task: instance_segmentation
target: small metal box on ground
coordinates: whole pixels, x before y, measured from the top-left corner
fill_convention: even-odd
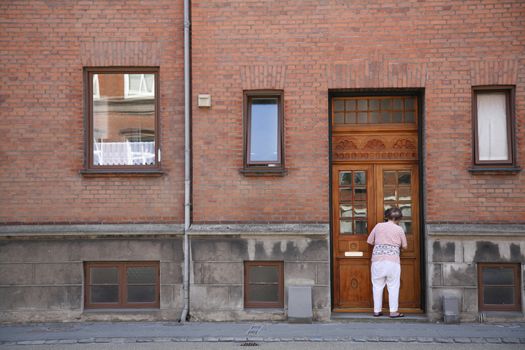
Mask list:
[[[451,323],[459,323],[459,298],[455,296],[444,296],[443,299],[443,307],[444,323],[450,324]]]
[[[313,318],[312,301],[312,286],[288,286],[288,318],[289,322],[302,323],[311,323]]]

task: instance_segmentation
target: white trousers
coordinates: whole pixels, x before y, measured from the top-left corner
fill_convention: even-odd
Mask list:
[[[389,299],[389,304],[390,312],[394,313],[398,311],[398,303],[400,283],[400,275],[401,269],[399,264],[389,261],[378,261],[371,264],[371,276],[373,287],[374,313],[381,312],[382,308],[383,292],[386,283],[388,289]]]

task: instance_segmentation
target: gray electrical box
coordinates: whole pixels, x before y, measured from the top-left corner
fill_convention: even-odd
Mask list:
[[[313,318],[312,299],[312,286],[288,286],[288,318],[289,322],[304,323],[311,323]]]
[[[459,323],[459,298],[455,296],[444,296],[443,299],[443,305],[444,323],[450,324],[451,323]]]

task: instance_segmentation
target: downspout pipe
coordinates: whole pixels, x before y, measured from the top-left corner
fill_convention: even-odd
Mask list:
[[[189,283],[190,261],[190,256],[188,232],[191,224],[191,141],[191,136],[190,132],[191,122],[190,116],[191,108],[190,83],[191,85],[190,67],[191,63],[190,58],[190,30],[191,26],[190,17],[190,0],[184,0],[184,126],[185,133],[184,144],[184,156],[185,154],[184,171],[185,177],[184,182],[185,186],[184,195],[184,237],[183,248],[184,260],[183,283],[183,292],[184,306],[180,318],[181,323],[186,322],[189,311],[189,302],[190,296]]]

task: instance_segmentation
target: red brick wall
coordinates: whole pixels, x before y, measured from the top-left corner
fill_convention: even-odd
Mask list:
[[[524,125],[525,115],[525,3],[521,1],[428,1],[270,0],[214,1],[194,0],[192,5],[193,93],[194,220],[198,222],[236,221],[325,222],[329,221],[328,89],[415,87],[425,89],[424,142],[427,220],[433,222],[525,222],[525,175],[473,175],[467,171],[472,162],[471,85],[516,84],[516,124],[518,164],[524,167],[525,147]],[[285,104],[285,150],[288,175],[281,178],[253,178],[241,176],[238,171],[242,166],[242,89],[283,89]],[[198,93],[211,93],[213,105],[210,109],[198,109],[196,102]]]
[[[49,0],[45,1],[1,1],[0,6],[0,134],[0,223],[68,222],[181,222],[183,217],[183,37],[183,0],[133,1],[79,1]],[[160,66],[160,108],[162,167],[166,172],[165,176],[152,178],[138,177],[87,178],[79,175],[84,163],[83,91],[83,66]]]

